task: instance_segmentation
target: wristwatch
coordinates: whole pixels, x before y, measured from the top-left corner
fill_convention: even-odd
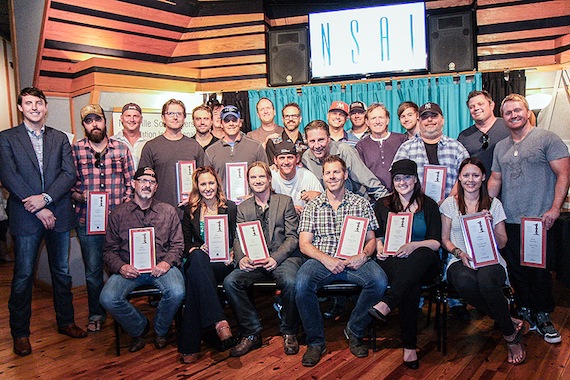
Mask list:
[[[462,251],[460,248],[456,247],[454,248],[453,248],[451,252],[453,256],[459,259],[460,257],[460,255]]]
[[[43,199],[46,203],[46,206],[50,204],[52,202],[52,198],[46,193],[42,193]]]

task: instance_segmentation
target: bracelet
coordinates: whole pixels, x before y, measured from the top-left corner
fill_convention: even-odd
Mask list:
[[[454,257],[458,259],[460,258],[460,253],[461,255],[462,251],[460,248],[456,247],[453,249],[452,249],[451,253]]]

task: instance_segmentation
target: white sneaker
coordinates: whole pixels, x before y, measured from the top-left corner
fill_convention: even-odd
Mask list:
[[[553,344],[561,342],[561,336],[552,323],[550,319],[549,313],[541,312],[537,312],[536,317],[537,326],[537,330],[543,337],[546,342]]]

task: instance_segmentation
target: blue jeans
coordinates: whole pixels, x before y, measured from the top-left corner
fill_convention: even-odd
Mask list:
[[[57,326],[63,327],[74,323],[73,296],[71,290],[72,281],[69,271],[68,262],[69,258],[70,232],[56,232],[52,230],[43,230],[33,235],[13,235],[15,260],[11,292],[8,304],[10,313],[10,325],[13,338],[26,337],[30,335],[30,327],[32,292],[34,277],[34,270],[41,241],[45,238],[53,290],[53,299],[56,316]]]
[[[154,277],[149,273],[142,274],[138,277],[134,279],[127,279],[119,274],[113,274],[106,283],[100,295],[100,302],[103,306],[124,329],[132,337],[138,337],[143,333],[147,320],[146,316],[134,307],[126,298],[129,293],[138,286],[145,285],[155,285],[162,293],[157,309],[154,322],[154,327],[155,331],[158,336],[166,336],[172,323],[175,314],[183,300],[185,295],[185,287],[183,275],[178,268],[172,267],[167,273],[158,277]]]
[[[247,290],[254,282],[275,279],[278,289],[281,289],[281,296],[283,304],[283,308],[281,311],[281,323],[280,330],[281,334],[286,334],[297,335],[299,324],[299,317],[295,301],[295,297],[296,275],[302,263],[302,258],[298,257],[288,257],[271,272],[260,268],[247,272],[237,268],[226,277],[224,281],[224,289],[229,302],[235,312],[240,330],[240,336],[245,337],[251,335],[258,334],[263,330],[258,316],[254,306],[248,296]]]
[[[87,235],[86,225],[80,224],[76,229],[77,234],[80,244],[85,270],[85,276],[87,288],[89,313],[89,321],[100,320],[105,321],[105,311],[99,302],[100,294],[103,288],[103,259],[102,261],[103,246],[105,239],[105,235]]]
[[[386,274],[376,262],[369,260],[357,270],[347,269],[338,274],[333,274],[320,262],[314,259],[310,259],[302,265],[297,274],[296,291],[296,302],[299,313],[306,335],[306,341],[309,346],[324,345],[325,341],[323,321],[317,296],[317,291],[324,286],[335,281],[344,281],[357,284],[362,289],[351,315],[347,327],[351,333],[360,338],[364,337],[367,325],[372,321],[367,310],[381,300],[386,289],[388,282]]]

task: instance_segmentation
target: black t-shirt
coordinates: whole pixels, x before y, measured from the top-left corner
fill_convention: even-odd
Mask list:
[[[437,153],[438,145],[437,143],[433,144],[429,144],[424,142],[424,143],[429,164],[434,165],[439,165],[439,163]]]

